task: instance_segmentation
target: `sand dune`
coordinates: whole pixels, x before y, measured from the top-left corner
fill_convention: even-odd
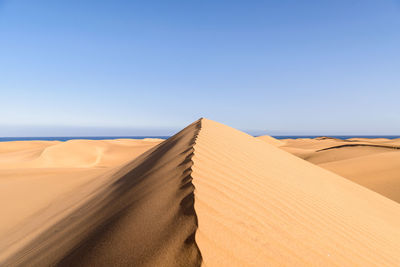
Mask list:
[[[0,209],[2,216],[0,227],[0,254],[7,245],[6,239],[22,228],[28,226],[33,218],[41,218],[46,222],[46,210],[54,209],[55,211],[60,212],[56,203],[63,201],[71,195],[75,197],[76,192],[87,183],[98,179],[100,175],[108,176],[116,169],[128,161],[161,142],[161,140],[104,140],[100,141],[84,140],[73,140],[68,142],[48,141],[30,141],[0,142]],[[32,227],[36,227],[34,223]]]
[[[282,149],[326,169],[336,173],[355,182],[379,193],[395,201],[400,202],[400,146],[398,139],[394,139],[378,138],[374,139],[362,138],[352,138],[345,140],[336,140],[336,141],[321,139],[308,139],[310,140],[299,139],[287,140],[285,145],[280,147]]]
[[[49,204],[19,223],[18,227],[2,231],[0,238],[0,265],[9,266],[23,265],[42,266],[52,265],[69,266],[200,266],[310,266],[400,266],[400,208],[399,204],[346,179],[296,157],[272,145],[227,126],[202,118],[190,125],[174,136],[148,150],[128,163],[107,168],[101,166],[116,164],[113,159],[94,160],[92,153],[81,152],[81,147],[72,150],[80,155],[80,160],[87,169],[107,170],[92,179],[88,179],[48,202]],[[57,159],[59,152],[50,151],[44,166],[61,166]],[[32,161],[43,162],[40,156],[33,156]],[[103,149],[105,145],[95,142],[95,146]],[[10,213],[12,209],[2,210],[2,214]],[[70,158],[67,165],[77,163]]]
[[[346,159],[319,164],[319,166],[332,171],[381,194],[400,203],[400,153],[391,151],[390,152],[378,153],[358,157],[354,157]]]
[[[51,205],[33,215],[24,224],[2,236],[0,248],[2,265],[10,266],[19,265],[28,265],[39,266],[57,264],[63,266],[121,266],[132,265],[139,266],[182,265],[199,262],[200,255],[194,241],[193,234],[196,227],[196,218],[192,208],[193,196],[193,187],[190,182],[190,159],[193,152],[190,148],[198,127],[194,125],[174,137],[150,150],[135,160],[119,168],[113,169],[71,191],[67,194],[52,201]]]
[[[200,223],[196,238],[206,266],[262,266],[266,265],[279,266],[396,266],[400,264],[400,230],[398,226],[400,219],[400,208],[398,204],[341,177],[295,157],[271,145],[258,142],[252,137],[226,126],[207,120],[202,120],[202,128],[196,141],[193,171],[193,181],[195,188],[195,209]]]
[[[48,146],[54,145],[60,143],[59,141],[12,141],[8,142],[0,142],[0,154],[14,152],[25,150],[42,149]]]
[[[70,140],[65,142],[53,141],[30,141],[0,142],[0,169],[20,168],[80,168],[103,167],[110,167],[119,165],[124,163],[123,160],[130,160],[136,157],[153,146],[161,142],[161,139],[145,139],[141,140],[127,139],[119,139],[115,140]]]
[[[270,136],[266,135],[264,136],[258,136],[257,139],[261,140],[267,143],[278,147],[281,146],[285,144],[285,142],[272,137]]]
[[[315,164],[319,164],[348,159],[370,155],[374,154],[387,152],[392,150],[385,147],[373,146],[369,146],[341,146],[313,151],[303,158],[304,159]]]
[[[351,138],[344,141],[357,142],[361,142],[372,143],[372,144],[376,143],[381,144],[392,145],[396,146],[400,145],[400,138],[395,139],[381,138]]]

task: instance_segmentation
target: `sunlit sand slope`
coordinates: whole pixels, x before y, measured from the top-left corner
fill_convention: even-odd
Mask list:
[[[141,140],[129,139],[119,139],[115,140],[70,140],[65,142],[53,141],[26,141],[0,142],[0,172],[2,169],[51,168],[105,168],[120,165],[136,157],[155,145],[161,142],[161,139],[145,139]]]
[[[257,139],[261,140],[267,143],[278,147],[284,145],[285,143],[285,142],[272,137],[267,135],[263,135],[265,136],[258,136]]]
[[[320,138],[314,139],[295,139],[287,140],[285,145],[280,148],[297,156],[340,175],[346,178],[381,194],[395,201],[400,202],[400,144],[398,139],[372,138],[353,138],[345,140]]]
[[[400,151],[387,151],[383,153],[379,153],[335,161],[319,164],[319,166],[343,176],[383,195],[391,199],[400,203]]]
[[[205,266],[400,266],[400,205],[376,193],[296,157],[288,153],[239,131],[215,122],[204,119],[196,142],[192,177],[195,189],[195,208],[199,222],[196,240],[202,254]]]

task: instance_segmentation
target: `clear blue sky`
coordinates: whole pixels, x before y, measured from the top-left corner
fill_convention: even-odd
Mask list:
[[[0,136],[61,135],[80,135],[169,134],[200,117],[206,117],[252,133],[289,134],[400,134],[400,0],[329,0],[221,1],[94,1],[74,0],[62,1],[0,0]]]

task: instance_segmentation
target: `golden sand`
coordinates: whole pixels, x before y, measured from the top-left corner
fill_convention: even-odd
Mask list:
[[[200,119],[167,140],[140,140],[44,142],[14,142],[0,143],[0,210],[3,218],[0,224],[0,266],[7,266],[198,266],[202,264],[206,266],[400,266],[400,208],[399,204],[358,184],[284,151],[293,149],[306,159],[317,153],[350,147],[330,148],[338,140],[327,140],[323,146],[318,145],[320,140],[305,140],[303,144],[296,145],[290,140],[276,142],[270,138],[255,138],[232,128],[207,119]],[[379,156],[369,150],[355,153],[361,157]],[[333,163],[323,152],[322,164]],[[364,139],[350,141],[370,144]],[[343,160],[357,159],[345,156]]]

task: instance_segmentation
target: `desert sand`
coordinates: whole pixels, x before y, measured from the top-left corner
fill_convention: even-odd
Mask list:
[[[106,141],[85,141],[18,143],[0,144],[0,189],[2,218],[0,232],[0,265],[5,266],[190,266],[368,266],[400,266],[400,207],[398,203],[382,195],[283,150],[294,142],[287,140],[278,142],[266,137],[267,142],[211,120],[200,119],[165,141],[158,140],[130,141],[126,140]],[[317,147],[314,141],[306,141],[312,145],[293,146],[304,158],[330,146]],[[348,142],[368,142],[363,139]],[[376,155],[368,152],[366,156]]]
[[[119,167],[162,141],[157,139],[143,140],[73,140],[65,142],[51,141],[28,141],[0,142],[0,209],[2,216],[0,227],[0,252],[4,252],[9,243],[5,242],[10,233],[20,230],[30,223],[31,219],[45,222],[52,214],[45,212],[54,206],[55,212],[59,212],[57,205],[60,201],[64,201],[68,195],[74,195],[80,187],[102,175],[106,175]]]
[[[317,165],[340,175],[381,194],[400,203],[400,139],[370,138],[353,138],[345,140],[330,138],[317,138],[315,139],[299,139],[277,140],[285,143],[279,146],[282,149]],[[265,137],[257,137],[261,140],[265,140]]]

